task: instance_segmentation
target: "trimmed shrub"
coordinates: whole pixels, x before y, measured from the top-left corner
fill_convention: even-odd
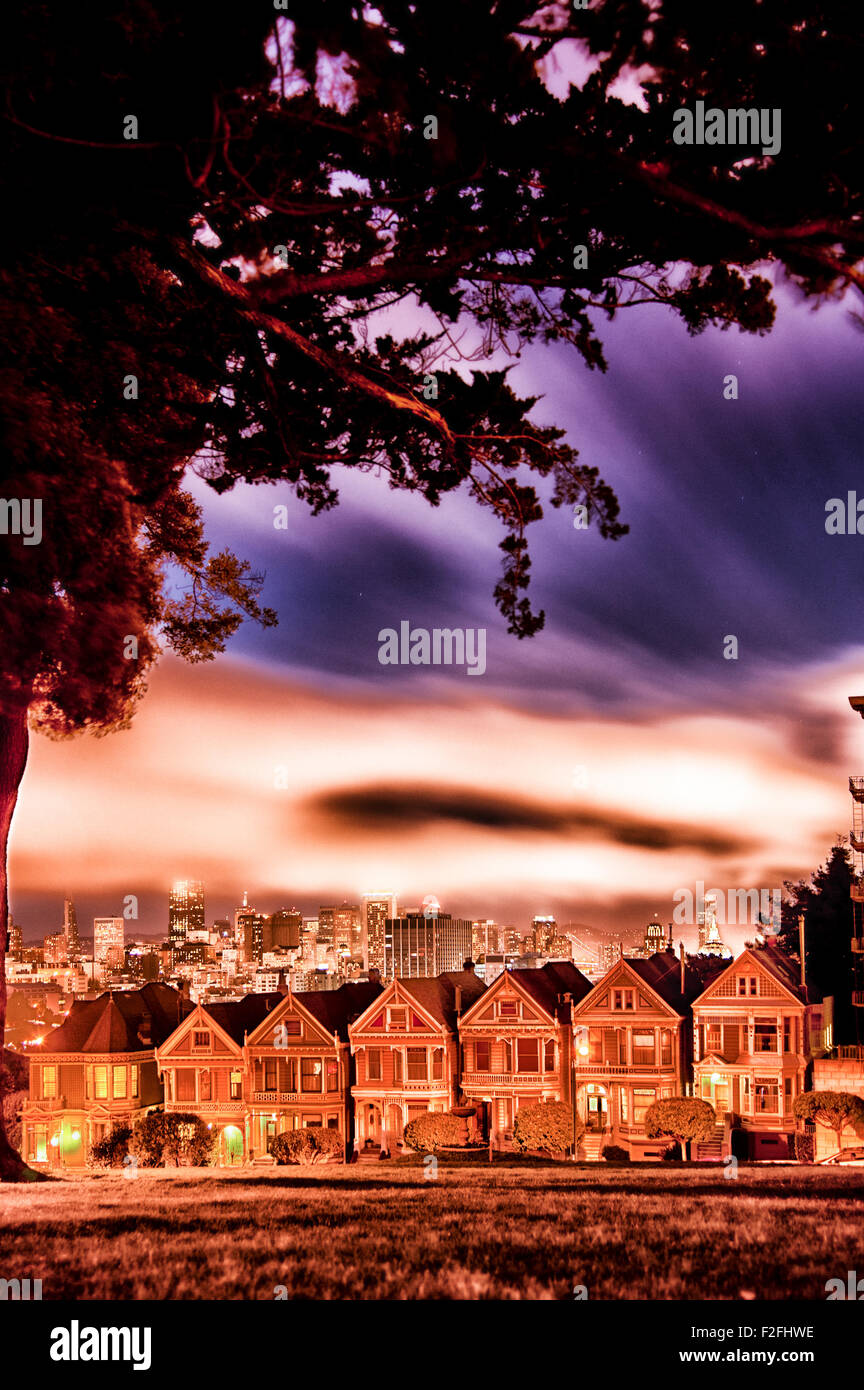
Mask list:
[[[566,1151],[574,1142],[574,1121],[572,1108],[564,1102],[549,1101],[520,1107],[516,1115],[513,1135],[515,1144],[521,1151],[534,1150],[553,1153]],[[575,1138],[577,1143],[586,1127],[577,1117]]]
[[[420,1152],[434,1152],[442,1148],[461,1146],[465,1133],[464,1120],[449,1114],[428,1112],[409,1122],[404,1129],[403,1135],[405,1146]]]
[[[102,1170],[124,1166],[124,1161],[129,1153],[129,1146],[132,1132],[129,1126],[117,1126],[110,1132],[90,1146],[87,1155],[87,1164],[89,1168]]]
[[[215,1134],[197,1115],[182,1112],[166,1114],[155,1110],[143,1117],[134,1127],[129,1145],[129,1152],[135,1154],[141,1167],[175,1166],[206,1166],[211,1162],[215,1143]]]
[[[629,1151],[621,1146],[615,1145],[605,1145],[602,1150],[602,1158],[608,1162],[630,1162],[630,1155]]]
[[[813,1164],[815,1156],[815,1137],[813,1133],[794,1133],[791,1137],[791,1155],[798,1161],[802,1163]]]
[[[284,1132],[273,1137],[268,1146],[268,1152],[274,1156],[278,1165],[296,1164],[305,1165],[324,1162],[331,1158],[342,1156],[344,1152],[344,1142],[341,1134],[338,1130],[319,1127],[312,1127]]]

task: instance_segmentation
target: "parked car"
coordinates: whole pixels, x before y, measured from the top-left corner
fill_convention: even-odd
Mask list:
[[[864,1147],[848,1147],[837,1153],[816,1161],[821,1165],[842,1165],[847,1166],[864,1165]]]

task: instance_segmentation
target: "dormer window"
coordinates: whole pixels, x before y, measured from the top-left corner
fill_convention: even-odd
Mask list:
[[[208,1049],[210,1046],[211,1036],[209,1031],[193,1031],[193,1047],[196,1049]]]
[[[405,1030],[407,1025],[407,1010],[404,1008],[391,1008],[389,1011],[389,1025],[392,1030]]]
[[[518,1018],[518,1002],[515,1000],[504,999],[499,1002],[499,1017],[503,1019],[514,1019]]]
[[[620,1011],[632,1011],[634,1008],[634,991],[631,987],[630,988],[614,989],[612,992],[612,1004],[613,1010]]]
[[[757,977],[751,976],[747,977],[743,976],[738,976],[738,997],[745,997],[749,996],[753,997],[757,996],[758,991],[757,984]]]

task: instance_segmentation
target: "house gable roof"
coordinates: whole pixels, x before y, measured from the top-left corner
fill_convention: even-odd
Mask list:
[[[746,947],[707,987],[695,1002],[700,1005],[710,999],[731,1001],[740,997],[728,991],[728,983],[750,965],[767,974],[777,991],[775,997],[782,999],[786,997],[801,1005],[808,1003],[806,992],[802,989],[794,964],[777,947],[767,946]],[[757,1002],[758,997],[747,996],[751,1003]],[[767,1000],[771,996],[761,996]]]
[[[148,1051],[161,1044],[194,1006],[177,991],[164,984],[151,983],[135,991],[106,991],[95,1000],[74,1002],[65,1021],[48,1035],[40,1050],[46,1053],[67,1053],[102,1054],[124,1052]],[[140,1036],[142,1032],[150,1037],[147,1042]]]
[[[462,1022],[473,1024],[483,1022],[485,1007],[503,990],[511,986],[531,1004],[536,1006],[552,1020],[566,1018],[566,993],[571,995],[574,1006],[592,990],[591,982],[570,962],[553,962],[538,968],[509,970],[496,977],[485,993],[463,1016]]]

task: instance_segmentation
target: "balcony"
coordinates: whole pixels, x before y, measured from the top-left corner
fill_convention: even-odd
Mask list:
[[[230,1101],[166,1101],[164,1107],[166,1112],[181,1113],[194,1113],[200,1116],[211,1115],[236,1115],[243,1111],[243,1103],[241,1099]]]
[[[856,800],[864,800],[864,776],[850,776],[848,780],[850,792]]]
[[[541,1073],[501,1073],[467,1072],[463,1074],[463,1086],[475,1086],[479,1087],[507,1085],[513,1086],[555,1084],[557,1072]]]
[[[859,837],[856,831],[854,829],[850,831],[850,843],[853,849],[858,852],[864,852],[864,838]]]
[[[300,1093],[294,1092],[279,1092],[275,1091],[252,1091],[251,1098],[252,1102],[270,1104],[298,1102],[302,1099]],[[310,1093],[310,1098],[321,1097],[322,1092]]]
[[[665,1075],[672,1076],[675,1072],[675,1067],[673,1063],[665,1063],[661,1065],[653,1062],[626,1064],[614,1064],[602,1062],[590,1062],[583,1061],[575,1063],[575,1072],[580,1076],[595,1075],[610,1076],[623,1076],[642,1075],[659,1073]]]

